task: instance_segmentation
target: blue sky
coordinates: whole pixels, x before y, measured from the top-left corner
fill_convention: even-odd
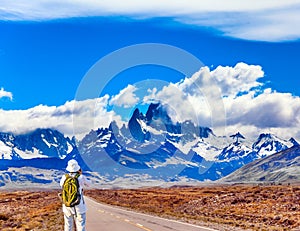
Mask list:
[[[281,135],[299,137],[300,113],[299,97],[300,95],[299,60],[300,46],[299,15],[300,2],[290,0],[283,3],[272,1],[268,4],[257,1],[257,4],[240,3],[233,0],[226,6],[205,0],[201,5],[196,1],[185,2],[173,1],[168,5],[155,0],[150,4],[132,0],[123,5],[120,1],[96,3],[92,1],[67,1],[63,3],[53,0],[35,1],[24,5],[17,1],[5,1],[0,9],[0,98],[1,118],[0,131],[24,132],[33,129],[38,125],[44,127],[48,126],[58,129],[68,135],[72,133],[72,109],[80,83],[88,71],[98,60],[122,48],[136,44],[151,43],[166,44],[183,50],[197,57],[208,68],[197,73],[198,79],[205,73],[217,79],[225,107],[228,133],[238,130],[245,131],[252,135],[258,132],[272,132]],[[91,118],[97,116],[122,120],[118,114],[135,107],[142,95],[137,95],[139,82],[149,79],[163,80],[166,86],[165,90],[160,89],[154,94],[153,89],[148,89],[157,99],[165,100],[164,91],[172,92],[170,82],[183,92],[186,98],[190,99],[191,104],[201,101],[201,96],[190,93],[186,87],[188,78],[196,80],[168,68],[150,65],[127,69],[105,85],[96,102],[88,101],[82,108],[82,112],[91,109]],[[195,113],[205,125],[209,126],[213,115]],[[93,118],[94,127],[106,124],[99,118]],[[203,109],[192,105],[193,110],[209,110],[213,105],[206,105]],[[256,110],[269,111],[258,115]],[[84,133],[91,128],[79,128]],[[165,101],[173,107],[175,102]],[[127,100],[128,106],[119,101]],[[63,116],[53,119],[54,114]],[[243,111],[243,116],[237,113]],[[33,115],[35,119],[30,121]]]

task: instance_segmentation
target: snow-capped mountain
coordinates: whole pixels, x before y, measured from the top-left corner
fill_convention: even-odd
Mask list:
[[[300,146],[296,144],[292,147],[285,150],[266,157],[252,162],[244,166],[221,180],[221,181],[226,182],[295,182],[299,182],[300,178]]]
[[[214,136],[211,129],[202,127],[198,127],[188,121],[181,123],[173,123],[167,113],[161,105],[157,104],[151,104],[146,114],[144,116],[137,108],[128,123],[119,128],[115,122],[110,123],[109,128],[92,131],[79,143],[78,148],[83,158],[92,170],[96,170],[109,175],[113,179],[124,174],[136,174],[145,173],[150,175],[155,179],[160,178],[163,180],[167,178],[173,178],[182,171],[185,167],[190,166],[198,168],[202,162],[203,158],[192,149],[199,149],[199,141],[205,137]],[[208,143],[206,149],[209,150]]]
[[[140,112],[138,108],[136,108],[130,120],[129,121],[128,126],[131,134],[134,139],[140,142],[143,142],[150,139],[150,133],[147,129],[147,127],[144,115],[141,113]]]
[[[69,159],[76,158],[84,169],[93,171],[102,176],[108,181],[118,182],[122,179],[128,179],[132,176],[142,176],[134,179],[144,179],[155,182],[165,182],[195,180],[217,180],[226,176],[245,165],[254,161],[300,144],[294,139],[284,140],[271,134],[260,134],[255,142],[251,142],[239,132],[228,137],[217,137],[210,128],[197,126],[190,121],[178,122],[172,121],[164,107],[159,104],[150,104],[145,115],[136,108],[129,122],[120,126],[116,122],[112,121],[109,127],[90,131],[82,140],[76,142],[75,139],[69,139],[59,132],[51,129],[38,129],[27,134],[19,135],[14,135],[10,133],[0,133],[0,169],[7,171],[8,168],[29,167],[58,170],[63,171]]]
[[[65,136],[61,133],[55,130],[49,129],[38,129],[26,134],[16,135],[9,133],[0,133],[0,170],[6,170],[10,167],[34,167],[44,169],[57,169],[61,170],[65,168],[68,160],[75,157],[81,164],[84,169],[88,169],[80,156],[75,143],[75,139],[71,139]]]
[[[270,155],[288,148],[296,144],[297,145],[298,144],[292,137],[289,141],[283,140],[274,135],[270,134],[260,134],[260,135],[255,143],[253,144],[252,149],[257,153],[258,157],[260,157],[262,158]]]
[[[151,104],[144,116],[137,108],[128,123],[119,128],[115,122],[112,122],[109,128],[101,128],[96,131],[92,131],[80,142],[78,148],[83,158],[90,168],[108,176],[112,179],[119,177],[125,174],[134,174],[147,173],[152,179],[171,180],[175,180],[181,177],[200,180],[217,180],[231,173],[237,169],[253,161],[291,147],[298,143],[293,139],[286,141],[270,134],[261,134],[255,142],[249,145],[249,142],[244,142],[245,137],[239,133],[232,135],[233,142],[228,143],[225,138],[216,136],[210,128],[196,126],[190,121],[186,121],[182,123],[176,122],[172,122],[165,109],[159,104]],[[219,144],[225,144],[223,147]]]
[[[74,142],[59,132],[55,130],[47,129],[38,129],[34,131],[26,134],[18,135],[14,135],[10,133],[0,133],[0,159],[15,159],[13,160],[22,159],[45,158],[49,157],[53,157],[62,159],[72,152],[75,146]]]

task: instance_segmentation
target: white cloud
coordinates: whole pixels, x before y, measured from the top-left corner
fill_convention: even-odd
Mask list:
[[[0,99],[3,98],[9,98],[12,102],[13,98],[13,94],[12,93],[5,90],[4,90],[3,86],[0,90]]]
[[[263,89],[263,85],[257,81],[264,76],[261,66],[240,63],[232,67],[224,67],[220,66],[213,70],[203,67],[191,77],[187,77],[178,83],[171,83],[160,90],[154,87],[148,90],[143,99],[144,103],[159,101],[168,107],[168,111],[174,121],[184,121],[189,119],[202,126],[210,126],[217,135],[226,135],[235,133],[239,131],[248,138],[257,138],[258,133],[270,132],[287,139],[292,136],[300,142],[300,97],[287,93],[276,92],[272,89]],[[54,128],[69,136],[75,135],[80,138],[91,130],[101,127],[107,127],[112,120],[116,120],[120,124],[122,118],[113,111],[108,111],[107,106],[111,104],[127,107],[136,103],[138,99],[133,92],[140,90],[129,84],[120,94],[111,98],[107,95],[100,98],[81,101],[71,101],[59,106],[51,106],[41,105],[25,110],[0,110],[0,131],[19,133],[23,133],[38,128]]]
[[[115,0],[104,0],[100,1],[88,0],[67,0],[63,1],[53,0],[33,0],[25,2],[20,0],[2,0],[0,10],[0,19],[5,20],[45,20],[61,18],[92,16],[114,16],[119,15],[131,17],[137,19],[160,17],[170,17],[179,22],[202,26],[206,26],[214,28],[222,32],[224,35],[243,39],[269,41],[282,41],[300,39],[300,27],[299,29],[300,15],[299,11],[300,7],[299,0],[288,0],[284,1],[272,0],[255,0],[249,1],[231,0],[227,0],[225,4],[223,0],[206,0],[202,1],[196,0],[183,1],[179,0],[167,0],[163,1],[157,0],[150,1],[130,0],[125,1]]]
[[[228,67],[219,66],[214,70],[211,73],[212,78],[216,79],[221,90],[223,96],[230,96],[235,97],[239,93],[246,92],[253,88],[257,87],[262,86],[262,83],[258,82],[258,79],[263,77],[264,73],[262,70],[261,66],[255,65],[248,65],[244,63],[239,63],[234,67]]]
[[[240,19],[235,21],[236,25],[232,27],[229,25],[219,25],[219,29],[227,35],[231,37],[235,37],[250,40],[273,41],[284,41],[295,40],[299,39],[300,32],[300,28],[296,26],[300,24],[300,5],[298,1],[298,4],[283,8],[275,8],[271,10],[267,11],[262,10],[254,13],[243,14]]]
[[[171,84],[160,91],[149,91],[150,96],[143,99],[155,98],[162,103],[173,109],[172,112],[173,120],[183,121],[189,119],[202,126],[209,126],[220,135],[227,132],[234,133],[238,131],[249,137],[256,136],[262,132],[271,132],[288,139],[291,135],[300,140],[299,132],[300,122],[300,98],[289,93],[282,93],[269,89],[262,90],[263,84],[257,81],[259,79],[263,77],[264,73],[261,67],[256,65],[250,65],[243,63],[239,63],[234,67],[225,67],[219,66],[214,70],[210,71],[208,67],[203,67],[191,77],[186,78],[177,84]]]
[[[249,92],[248,94],[238,97],[235,99],[224,99],[224,101],[228,110],[228,121],[228,125],[240,123],[242,125],[253,125],[258,128],[262,129],[275,128],[288,128],[299,127],[300,123],[300,98],[293,96],[289,93],[280,93],[273,91],[270,89],[266,89],[265,91],[257,96],[255,96],[255,92]]]
[[[171,83],[160,91],[155,90],[151,91],[149,89],[149,96],[144,97],[143,102],[146,103],[153,102],[148,99],[155,99],[166,107],[172,120],[182,122],[186,120],[190,120],[197,124],[201,124],[201,126],[207,126],[212,127],[216,123],[220,123],[224,122],[224,106],[221,97],[221,92],[211,76],[209,69],[207,67],[203,67],[191,77],[186,78],[180,82],[175,84]],[[220,116],[213,118],[214,113]]]
[[[152,92],[151,98],[155,98],[156,100],[168,108],[168,113],[174,122],[179,121],[184,121],[188,119],[192,120],[192,121],[196,122],[196,118],[197,119],[195,110],[198,110],[191,103],[189,99],[187,98],[190,96],[183,91],[175,84],[171,83],[169,86],[165,86],[161,91],[156,92]],[[145,101],[143,102],[147,103],[150,101]],[[147,100],[147,97],[145,97],[144,100]]]
[[[119,106],[120,107],[129,108],[135,105],[139,100],[140,99],[136,96],[135,91],[138,89],[134,86],[129,84],[128,86],[120,91],[119,94],[112,97],[109,103],[111,105]]]
[[[12,132],[16,134],[24,133],[39,128],[49,128],[56,129],[68,136],[72,136],[74,135],[78,138],[82,138],[82,136],[86,134],[92,129],[96,129],[100,127],[107,127],[112,120],[120,121],[120,117],[114,114],[114,112],[108,112],[106,109],[108,101],[108,97],[107,95],[101,98],[79,101],[73,101],[67,102],[63,105],[59,106],[51,106],[41,105],[25,110],[4,110],[0,109],[0,131],[5,132]]]

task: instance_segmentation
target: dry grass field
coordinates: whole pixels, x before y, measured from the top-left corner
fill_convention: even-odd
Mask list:
[[[197,223],[197,221],[228,225],[234,227],[252,230],[300,230],[300,186],[218,186],[216,187],[182,187],[160,188],[129,189],[109,190],[96,190],[88,191],[86,194],[102,202],[114,205],[122,206],[128,208],[165,217],[170,217]]]
[[[52,231],[56,231],[63,230],[63,218],[61,208],[61,203],[57,195],[57,191],[49,191],[45,192],[39,191],[32,192],[26,191],[19,191],[15,192],[0,192],[0,231],[12,231],[16,230],[25,231],[32,231],[30,230],[39,231]]]
[[[208,222],[211,224],[221,224],[228,228],[223,230],[234,230],[227,227],[235,227],[252,230],[264,230],[268,231],[281,230],[300,230],[300,186],[234,186],[182,187],[160,188],[127,189],[105,190],[88,190],[85,194],[102,202],[165,217],[197,223]],[[19,191],[17,192],[0,192],[0,231],[7,231],[15,230],[26,231],[41,231],[39,230],[56,231],[63,230],[63,218],[61,208],[61,203],[57,196],[57,191]]]

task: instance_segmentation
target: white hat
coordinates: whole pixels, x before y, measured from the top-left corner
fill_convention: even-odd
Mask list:
[[[66,170],[69,172],[76,172],[80,170],[80,166],[79,166],[77,161],[74,159],[70,160],[69,159],[68,164]]]

